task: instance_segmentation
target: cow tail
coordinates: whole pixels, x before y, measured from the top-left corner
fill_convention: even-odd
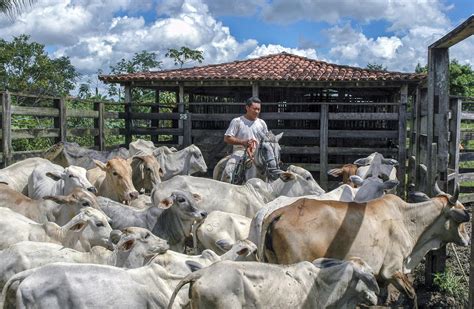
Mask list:
[[[36,271],[39,268],[33,268],[18,273],[12,276],[6,283],[3,288],[1,293],[0,304],[0,309],[6,308],[5,307],[5,306],[7,295],[9,289],[14,283],[18,281],[22,281],[27,277]]]
[[[190,284],[190,288],[189,293],[191,293],[191,288],[193,283],[201,277],[200,271],[196,271],[196,272],[191,273],[185,277],[185,278],[180,281],[174,290],[169,302],[167,309],[172,309],[174,301],[178,293],[184,285],[185,285],[189,283]],[[189,298],[191,299],[191,294]]]

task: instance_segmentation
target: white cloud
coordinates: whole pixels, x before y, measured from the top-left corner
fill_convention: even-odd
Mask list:
[[[312,48],[304,49],[290,48],[279,45],[269,44],[267,45],[261,45],[254,49],[254,50],[246,57],[250,59],[272,54],[276,54],[278,53],[285,52],[313,59],[317,59],[316,50]]]
[[[266,0],[247,0],[233,1],[211,0],[205,0],[206,4],[210,13],[213,15],[221,16],[225,15],[240,16],[249,16],[255,14],[259,8],[263,7],[266,3]],[[177,13],[181,11],[182,6],[185,0],[164,0],[159,3],[157,10],[158,14],[168,14],[172,15]]]

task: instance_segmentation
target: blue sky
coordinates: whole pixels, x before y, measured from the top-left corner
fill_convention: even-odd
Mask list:
[[[237,1],[203,0],[42,0],[25,9],[24,13],[12,20],[6,16],[0,16],[0,37],[9,41],[13,36],[25,33],[31,35],[32,39],[46,45],[48,51],[53,57],[68,56],[79,71],[87,76],[92,76],[100,69],[108,72],[108,67],[123,58],[131,58],[134,53],[144,50],[156,52],[164,68],[174,68],[174,63],[164,57],[167,49],[185,46],[204,51],[205,64],[225,62],[256,57],[284,51],[333,63],[365,67],[369,62],[382,64],[390,70],[407,72],[413,71],[417,63],[426,64],[427,45],[432,43],[474,13],[474,0],[310,0],[243,0]],[[474,38],[471,38],[451,49],[451,56],[463,63],[474,64]]]

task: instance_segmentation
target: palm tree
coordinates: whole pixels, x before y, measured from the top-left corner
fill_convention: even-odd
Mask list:
[[[35,0],[0,0],[0,13],[3,13],[12,16],[12,17],[17,14],[21,13],[22,10],[27,6],[32,4],[37,1]]]

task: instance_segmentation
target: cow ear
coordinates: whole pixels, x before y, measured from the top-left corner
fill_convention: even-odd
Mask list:
[[[460,223],[468,222],[470,221],[470,217],[466,210],[464,209],[452,208],[449,210],[449,214],[450,216],[455,222]]]
[[[85,221],[80,221],[69,228],[69,230],[73,231],[78,233],[83,231],[87,225],[87,222]]]
[[[282,181],[287,182],[291,180],[297,179],[296,178],[296,177],[294,173],[288,172],[284,172],[280,174],[279,177]]]
[[[159,175],[160,177],[164,177],[164,173],[161,167],[159,169]]]
[[[383,187],[385,190],[389,190],[396,187],[398,184],[399,186],[399,181],[397,180],[391,180],[383,182]]]
[[[218,246],[221,250],[225,251],[229,251],[232,247],[233,244],[228,240],[226,239],[220,239],[215,242],[216,246]]]
[[[358,186],[362,186],[363,182],[364,184],[364,178],[363,180],[360,176],[356,175],[351,175],[350,177],[350,181],[356,185]]]
[[[198,202],[198,203],[202,201],[202,196],[200,194],[196,193],[192,193],[192,195],[195,201]]]
[[[398,161],[394,159],[390,159],[384,158],[383,160],[382,158],[382,163],[385,164],[389,165],[398,166],[399,164],[399,162]]]
[[[281,133],[275,136],[276,141],[279,142],[279,141],[282,137],[283,136],[283,132],[281,132]]]
[[[185,261],[186,266],[192,271],[190,272],[194,272],[203,268],[203,265],[197,262],[189,260]]]
[[[105,171],[107,170],[106,164],[100,161],[94,159],[93,161],[96,165],[98,167],[102,170]]]
[[[166,198],[160,201],[159,205],[157,206],[160,208],[166,209],[171,207],[173,205],[174,201],[175,200],[171,197],[167,197],[169,198]]]
[[[55,172],[48,172],[47,171],[46,176],[54,180],[55,181],[57,181],[61,179],[62,177],[60,176],[63,176]]]
[[[68,196],[63,196],[60,195],[56,196],[45,196],[44,195],[43,200],[51,200],[55,202],[55,203],[62,204],[67,204],[71,202]]]
[[[118,230],[112,230],[112,231],[109,236],[109,240],[114,244],[117,244],[120,240],[122,236],[122,231]]]
[[[133,239],[131,239],[126,241],[117,248],[121,251],[128,251],[132,249],[135,242],[135,240]]]
[[[162,154],[162,150],[160,148],[156,148],[158,149],[153,150],[152,155],[156,157],[157,157]]]
[[[144,156],[136,155],[137,156],[133,156],[132,159],[133,160],[145,161],[144,160]]]
[[[340,176],[342,173],[342,168],[333,168],[335,169],[331,169],[326,173],[331,176],[336,177]]]
[[[355,164],[359,166],[365,166],[369,164],[370,163],[370,159],[368,158],[361,158],[354,161],[354,165]]]

